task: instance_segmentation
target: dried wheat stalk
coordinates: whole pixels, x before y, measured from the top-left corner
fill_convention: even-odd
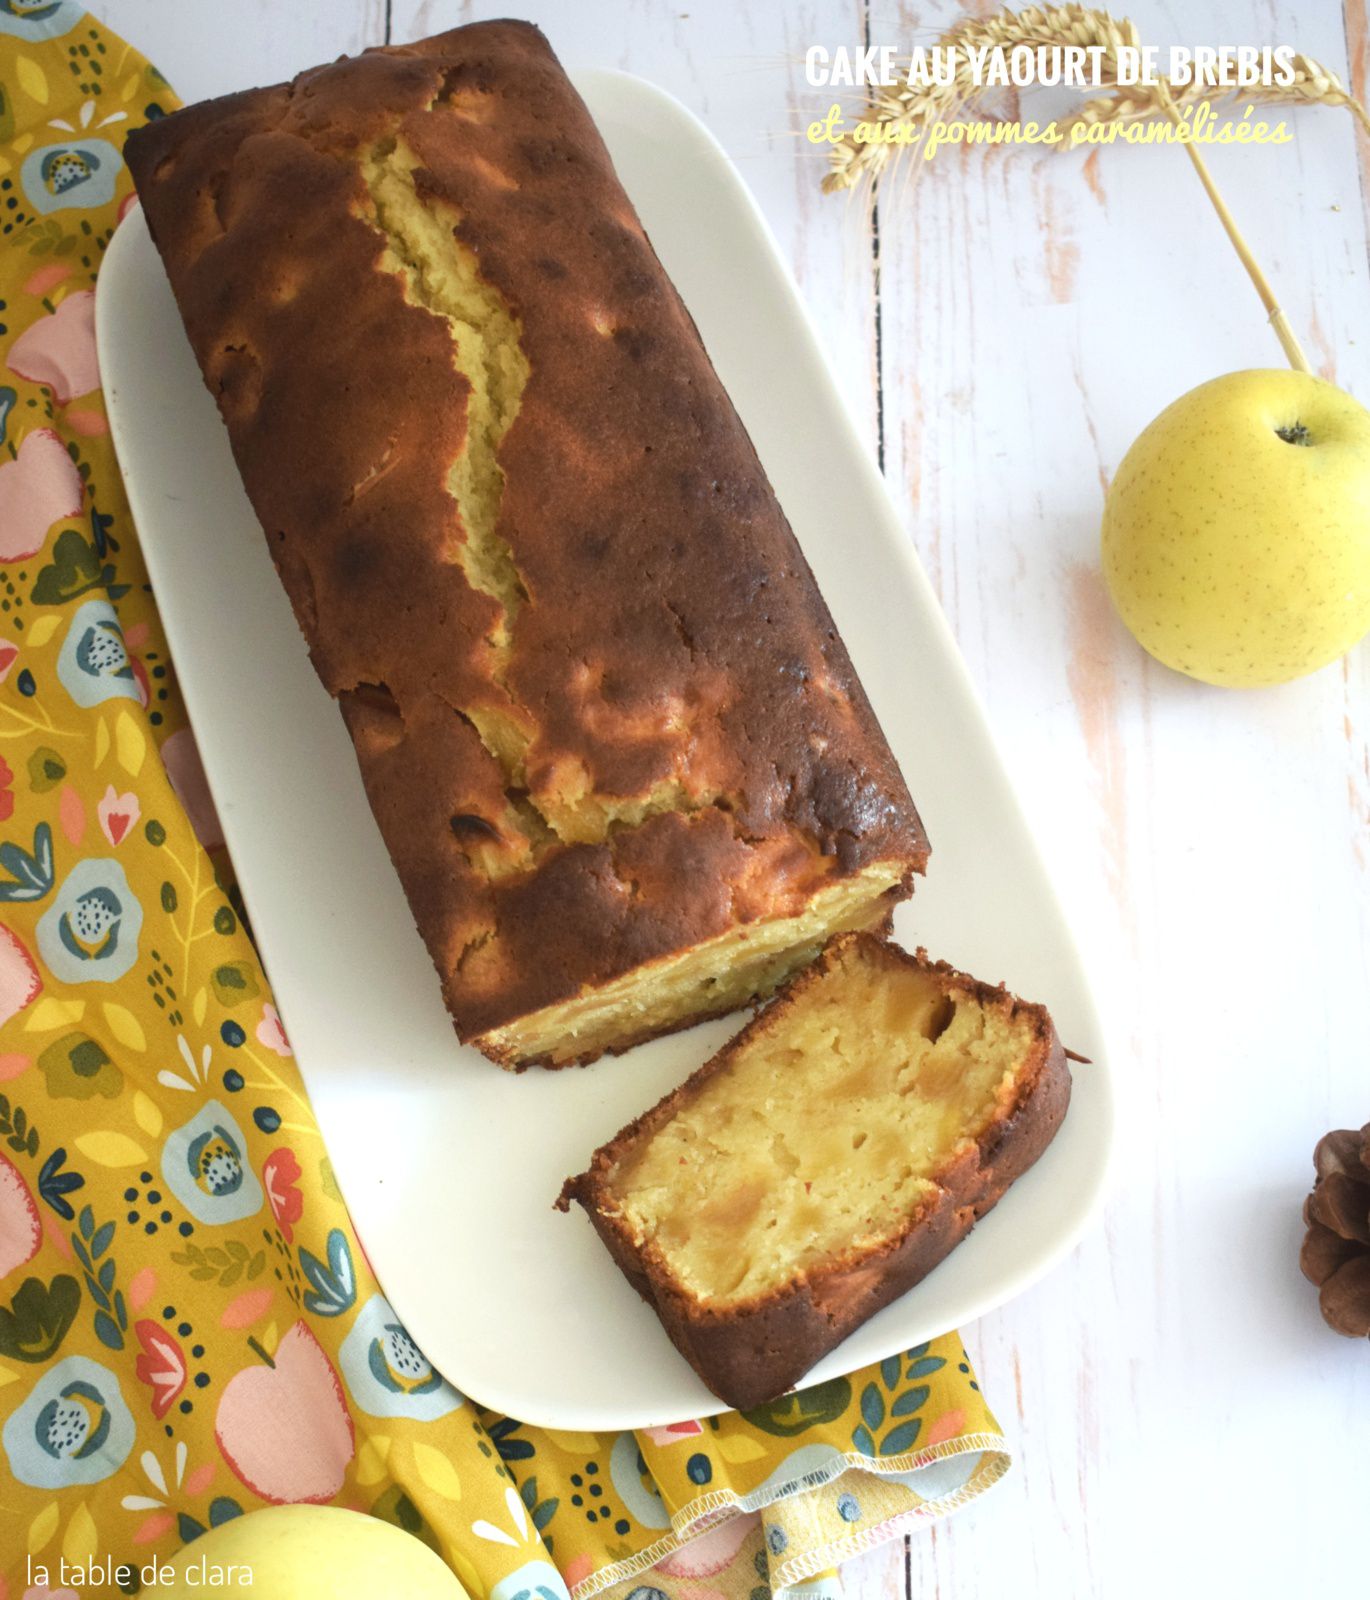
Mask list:
[[[1103,47],[1101,78],[1111,92],[1088,100],[1058,125],[1067,137],[1073,126],[1130,123],[1172,117],[1172,108],[1180,110],[1237,96],[1249,103],[1318,104],[1349,109],[1364,130],[1370,133],[1370,116],[1332,71],[1303,53],[1293,56],[1294,83],[1235,90],[1207,87],[1164,79],[1155,84],[1121,85],[1116,82],[1118,48],[1140,46],[1138,31],[1129,18],[1116,19],[1104,11],[1075,4],[1031,6],[1017,13],[1007,8],[986,19],[965,18],[939,38],[939,46],[965,49],[1066,46]],[[864,121],[910,130],[978,112],[976,102],[989,91],[973,83],[964,56],[952,86],[906,86],[876,91],[863,112]],[[828,192],[874,183],[889,164],[908,152],[910,145],[858,143],[850,130],[831,148],[830,169],[821,186]]]
[[[1119,48],[1141,46],[1136,26],[1128,18],[1116,19],[1104,11],[1074,3],[1003,10],[986,19],[965,18],[939,39],[940,47],[961,47],[961,61],[952,85],[906,86],[876,91],[867,104],[862,120],[911,132],[967,114],[986,117],[976,104],[988,90],[975,84],[964,51],[991,48],[1078,46],[1103,48],[1099,75],[1110,92],[1085,101],[1070,117],[1057,121],[1065,138],[1055,148],[1068,148],[1071,128],[1166,119],[1181,125],[1186,109],[1238,95],[1247,103],[1319,104],[1349,109],[1363,130],[1370,133],[1370,115],[1333,72],[1303,53],[1293,56],[1294,82],[1238,90],[1179,83],[1166,77],[1153,84],[1122,85],[1117,81]],[[1197,147],[1187,140],[1183,146],[1263,303],[1288,360],[1296,370],[1309,371],[1307,360],[1270,286],[1230,214]],[[858,142],[849,131],[832,148],[823,190],[872,189],[886,170],[914,145]]]

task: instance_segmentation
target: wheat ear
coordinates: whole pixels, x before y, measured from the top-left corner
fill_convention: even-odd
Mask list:
[[[925,87],[907,84],[876,94],[866,108],[864,120],[911,131],[966,110],[976,114],[984,89],[973,82],[964,50],[985,47],[1080,45],[1103,48],[1101,76],[1108,93],[1088,100],[1061,125],[1065,132],[1076,126],[1166,119],[1182,127],[1185,109],[1240,93],[1245,101],[1261,103],[1319,104],[1348,109],[1364,131],[1370,134],[1370,115],[1334,73],[1307,55],[1293,55],[1291,83],[1239,91],[1177,83],[1167,77],[1154,84],[1125,85],[1118,82],[1119,47],[1139,47],[1140,38],[1133,22],[1081,4],[1030,6],[1017,13],[1007,8],[985,19],[965,18],[938,40],[940,47],[961,47],[960,63],[953,84]],[[1270,284],[1253,256],[1194,141],[1185,139],[1183,146],[1242,264],[1254,286],[1291,367],[1309,372],[1308,361]],[[887,169],[908,154],[909,144],[858,143],[850,132],[833,148],[823,190],[873,188]]]

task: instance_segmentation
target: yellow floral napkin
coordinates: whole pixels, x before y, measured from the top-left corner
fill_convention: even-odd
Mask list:
[[[93,338],[94,282],[104,248],[133,195],[120,153],[128,129],[176,107],[170,87],[139,55],[70,0],[0,0],[0,1026],[0,1597],[139,1592],[139,1569],[223,1521],[270,1502],[330,1502],[391,1520],[433,1545],[476,1596],[528,1600],[611,1593],[696,1599],[836,1594],[839,1561],[973,1498],[1006,1471],[1009,1456],[955,1334],[749,1413],[614,1436],[547,1432],[480,1410],[435,1373],[399,1323],[358,1246],[245,925],[129,518],[108,433]]]

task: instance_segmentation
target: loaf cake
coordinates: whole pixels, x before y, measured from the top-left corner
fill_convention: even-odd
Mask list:
[[[498,21],[339,61],[284,84],[196,105],[130,134],[126,154],[192,344],[321,680],[342,705],[374,812],[462,1036],[506,1066],[578,1062],[751,1001],[811,957],[833,930],[881,926],[929,856],[917,812],[751,443],[618,181],[588,112],[535,27]]]
[[[754,1407],[788,1390],[856,1327],[928,1274],[1046,1148],[1064,1117],[1071,1090],[1065,1054],[1046,1010],[866,934],[838,935],[749,1025],[687,1081],[595,1153],[588,1170],[565,1185],[558,1205],[580,1202],[620,1269],[658,1314],[670,1338],[712,1391],[735,1409]]]

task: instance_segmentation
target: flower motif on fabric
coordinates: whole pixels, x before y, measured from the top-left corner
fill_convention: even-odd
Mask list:
[[[188,1122],[170,1134],[163,1145],[161,1163],[163,1178],[179,1202],[201,1223],[219,1225],[240,1221],[255,1214],[263,1205],[263,1188],[244,1155],[246,1141],[239,1125],[221,1102],[210,1100]]]
[[[544,1559],[534,1559],[525,1563],[496,1583],[490,1590],[489,1600],[569,1600],[568,1590],[558,1570]],[[509,1519],[508,1527],[498,1526],[483,1518],[472,1522],[472,1534],[486,1542],[516,1549],[523,1546],[541,1550],[541,1536],[528,1514],[518,1493],[513,1488],[505,1488],[505,1503]]]
[[[278,1055],[288,1057],[293,1054],[278,1013],[274,1005],[266,1003],[263,1008],[263,1014],[256,1030],[257,1040]]]
[[[7,1306],[0,1305],[0,1355],[21,1363],[43,1365],[56,1354],[76,1319],[81,1303],[80,1284],[70,1274],[58,1273],[49,1283],[38,1277],[25,1277]]]
[[[106,600],[90,600],[80,606],[74,615],[57,663],[58,676],[74,702],[85,709],[115,698],[141,701],[133,668],[116,613]]]
[[[133,793],[118,794],[111,783],[97,806],[97,816],[102,832],[110,844],[117,849],[140,818],[141,810],[137,796]]]
[[[859,1503],[851,1493],[844,1493],[837,1499],[836,1508],[839,1516],[846,1522],[853,1522],[860,1519],[862,1514]]]
[[[692,1419],[677,1423],[644,1428],[638,1431],[655,1446],[668,1446],[701,1435],[704,1428],[699,1421]]]
[[[113,200],[121,162],[118,151],[106,139],[84,138],[37,148],[28,155],[20,168],[20,180],[28,201],[39,214],[48,214],[71,208],[96,208]]]
[[[100,1044],[81,1032],[70,1032],[45,1047],[38,1057],[38,1065],[44,1074],[49,1094],[52,1098],[86,1100],[99,1096],[108,1099],[115,1099],[123,1090],[123,1073]]]
[[[79,861],[58,889],[55,902],[37,923],[37,942],[42,959],[52,973],[65,983],[113,982],[125,976],[137,960],[143,913],[130,888],[123,867],[114,859],[96,858]]]
[[[303,1194],[296,1185],[301,1176],[301,1169],[293,1152],[286,1146],[271,1152],[263,1164],[262,1175],[268,1201],[281,1233],[287,1242],[293,1242],[293,1225],[300,1220],[303,1209]]]
[[[408,1333],[383,1295],[375,1294],[364,1305],[340,1350],[340,1364],[346,1385],[357,1407],[371,1416],[406,1417],[419,1421],[432,1421],[461,1407],[464,1397],[436,1372]]]
[[[72,30],[84,13],[84,7],[76,0],[0,0],[0,33],[16,36],[31,43],[60,37]]]
[[[135,1370],[138,1378],[152,1390],[151,1405],[153,1415],[159,1420],[165,1416],[185,1386],[187,1375],[185,1356],[178,1342],[156,1321],[144,1319],[135,1323],[134,1330],[143,1353],[138,1357]]]
[[[833,1422],[845,1412],[852,1398],[852,1386],[847,1378],[837,1378],[793,1392],[743,1414],[749,1424],[777,1437],[795,1437],[814,1427]]]
[[[846,1470],[846,1455],[832,1443],[815,1441],[792,1450],[751,1492],[758,1502],[764,1503],[797,1494],[830,1480]]]
[[[653,1530],[669,1528],[671,1522],[670,1513],[640,1449],[636,1436],[630,1431],[619,1435],[610,1453],[609,1470],[613,1486],[628,1512],[642,1527]]]
[[[83,1356],[73,1354],[44,1373],[28,1396],[6,1421],[1,1438],[14,1478],[31,1487],[54,1490],[78,1484],[93,1484],[108,1478],[123,1465],[135,1441],[135,1425],[113,1372]]]
[[[169,1471],[165,1469],[152,1450],[144,1450],[139,1458],[139,1464],[153,1493],[125,1494],[119,1503],[125,1511],[150,1513],[132,1535],[134,1545],[149,1544],[175,1528],[184,1544],[205,1532],[205,1524],[183,1510],[173,1513],[172,1505],[179,1500],[195,1500],[210,1487],[216,1474],[216,1462],[208,1459],[188,1471],[189,1451],[185,1441],[177,1441]],[[216,1526],[242,1513],[242,1507],[228,1496],[216,1496],[207,1507],[208,1526]]]

